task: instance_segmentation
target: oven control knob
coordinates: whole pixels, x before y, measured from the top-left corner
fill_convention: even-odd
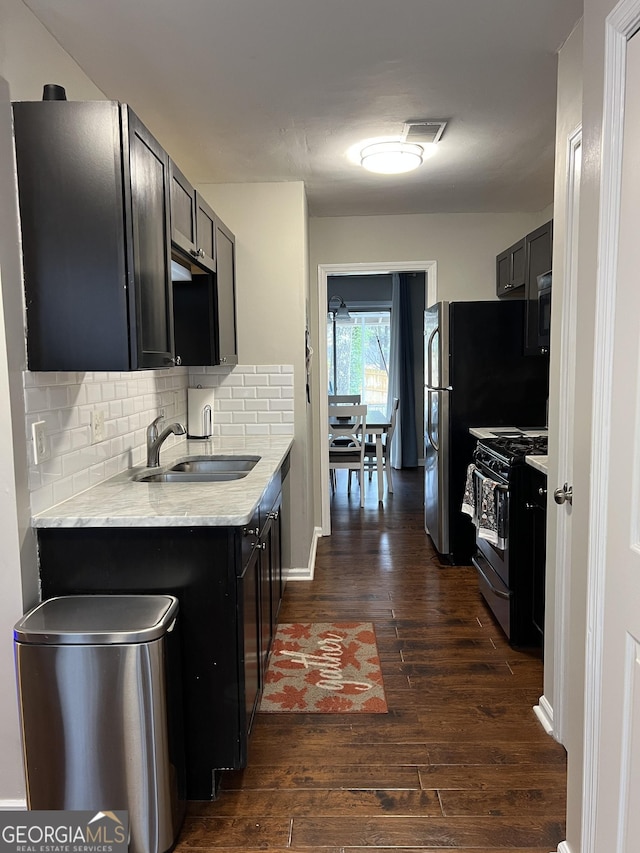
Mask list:
[[[572,505],[572,487],[565,483],[563,487],[559,487],[555,489],[554,494],[554,500],[558,505],[562,505],[566,502]]]

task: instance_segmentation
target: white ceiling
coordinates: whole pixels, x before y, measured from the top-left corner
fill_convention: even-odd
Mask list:
[[[537,211],[552,202],[557,51],[583,13],[581,0],[195,0],[23,0],[107,97],[129,103],[194,183],[305,181],[311,215],[323,216],[453,212]],[[405,121],[419,117],[449,120],[437,153],[416,172],[398,176],[372,175],[350,161],[345,152],[362,139],[400,135]],[[65,80],[42,80],[63,85]]]

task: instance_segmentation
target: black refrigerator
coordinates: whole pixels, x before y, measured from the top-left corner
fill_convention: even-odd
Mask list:
[[[475,547],[475,530],[468,517],[461,512],[467,466],[471,463],[476,440],[468,431],[472,427],[511,426],[523,428],[546,426],[548,391],[548,356],[524,356],[525,301],[439,302],[426,310],[424,323],[425,373],[424,463],[425,467],[425,528],[441,558],[452,564],[470,564]]]

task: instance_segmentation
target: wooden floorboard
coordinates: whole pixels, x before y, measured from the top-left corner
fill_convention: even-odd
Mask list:
[[[399,471],[394,477],[395,493],[378,506],[375,476],[365,490],[365,507],[360,509],[358,487],[349,498],[342,478],[332,499],[332,536],[319,540],[314,581],[288,583],[278,621],[371,621],[374,625],[389,712],[385,714],[257,714],[250,743],[248,767],[243,771],[227,772],[216,802],[191,802],[176,851],[303,853],[405,853],[422,849],[435,853],[550,853],[565,838],[566,772],[564,749],[545,733],[532,710],[542,692],[542,661],[539,649],[512,649],[479,595],[473,568],[442,565],[423,530],[422,471]]]

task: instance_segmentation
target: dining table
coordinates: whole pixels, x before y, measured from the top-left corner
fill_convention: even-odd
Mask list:
[[[366,436],[371,436],[374,440],[376,451],[376,465],[378,492],[378,501],[382,503],[384,494],[383,461],[383,449],[382,438],[387,433],[391,426],[391,422],[386,410],[380,407],[368,405],[367,410],[365,432]],[[349,419],[347,418],[335,418],[336,423],[344,426]],[[387,460],[387,464],[390,464],[390,460]]]

